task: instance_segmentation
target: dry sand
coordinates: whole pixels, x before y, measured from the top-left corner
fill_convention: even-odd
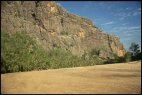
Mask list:
[[[132,94],[132,93],[136,94],[140,94],[141,92],[141,62],[139,61],[135,61],[137,62],[125,63],[114,64],[100,65],[92,66],[80,67],[72,68],[52,69],[40,71],[22,72],[15,73],[1,74],[1,93],[8,93],[12,94],[13,93],[17,94],[24,93],[32,94],[32,93],[36,94],[40,94],[44,93],[49,94],[54,93],[54,94],[58,93],[62,93],[62,94],[66,93],[71,94],[75,93],[80,94],[92,94],[90,93],[97,94],[122,94],[120,93],[127,94]]]

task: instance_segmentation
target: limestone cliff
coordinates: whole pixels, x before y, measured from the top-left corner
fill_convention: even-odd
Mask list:
[[[101,31],[94,25],[93,25],[92,21],[86,18],[81,17],[70,13],[58,4],[56,2],[46,1],[3,1],[1,5],[1,24],[2,30],[7,31],[10,33],[12,33],[20,31],[26,32],[37,41],[38,45],[39,44],[44,48],[48,50],[55,48],[63,48],[63,49],[71,51],[72,53],[76,55],[81,55],[85,53],[83,52],[87,52],[95,48],[100,50],[99,56],[103,58],[111,57],[111,54],[114,53],[118,55],[119,56],[123,56],[124,54],[124,50],[123,46],[120,42],[118,37],[114,36],[111,36]]]

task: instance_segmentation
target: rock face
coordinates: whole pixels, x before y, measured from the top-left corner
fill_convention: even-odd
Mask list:
[[[107,58],[112,56],[111,55],[113,52],[119,56],[123,56],[124,54],[124,50],[123,46],[120,42],[118,37],[114,36],[111,36],[105,33],[100,30],[94,25],[93,24],[91,20],[72,14],[65,10],[65,9],[55,2],[47,1],[3,1],[1,7],[1,24],[2,30],[7,31],[10,33],[12,33],[20,31],[26,32],[37,41],[37,43],[41,45],[44,48],[48,50],[55,48],[62,48],[66,50],[68,50],[72,52],[72,54],[81,56],[85,52],[87,52],[95,48],[100,50],[99,52],[99,56],[103,58]]]

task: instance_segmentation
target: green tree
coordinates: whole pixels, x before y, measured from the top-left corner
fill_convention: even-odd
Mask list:
[[[100,50],[98,49],[92,49],[90,53],[90,57],[97,56],[99,56],[100,52]]]
[[[132,59],[132,53],[130,52],[126,52],[125,57],[124,55],[125,59],[125,62],[130,62]]]
[[[133,53],[132,54],[132,60],[139,60],[141,58],[138,56],[142,56],[141,55],[139,48],[139,45],[133,42],[132,41],[130,48],[129,47],[129,52]]]

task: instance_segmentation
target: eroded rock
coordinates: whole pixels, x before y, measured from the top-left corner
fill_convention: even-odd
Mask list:
[[[125,54],[123,46],[120,42],[118,37],[114,36],[111,36],[103,32],[98,28],[94,25],[92,21],[86,18],[75,15],[70,13],[58,4],[56,2],[46,1],[2,1],[1,22],[1,24],[2,30],[7,31],[10,33],[12,33],[20,31],[26,32],[32,37],[43,47],[48,50],[53,48],[55,47],[62,48],[66,50],[70,50],[73,54],[81,56],[85,51],[89,51],[94,48],[99,49],[101,50],[100,55],[100,56],[105,58],[110,57],[111,57],[111,53],[115,53],[119,56],[123,56]]]

